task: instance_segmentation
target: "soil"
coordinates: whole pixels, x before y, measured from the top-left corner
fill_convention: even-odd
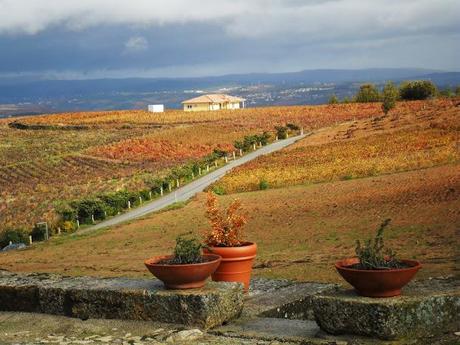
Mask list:
[[[412,266],[403,262],[394,262],[391,267],[381,267],[370,269],[364,266],[360,263],[355,264],[347,266],[344,266],[347,268],[361,270],[380,270],[385,271],[395,269],[401,269],[408,268],[412,267]]]
[[[420,260],[424,267],[418,274],[419,279],[436,276],[458,274],[458,249],[460,245],[460,167],[459,164],[375,177],[245,193],[218,197],[223,207],[236,197],[240,199],[248,219],[244,234],[246,239],[257,243],[259,248],[253,274],[259,276],[294,279],[304,281],[343,282],[334,268],[335,261],[354,255],[355,240],[373,237],[376,228],[385,218],[392,218],[392,222],[386,230],[386,244],[395,250],[399,257]],[[205,217],[206,196],[203,192],[182,208],[156,213],[135,221],[89,235],[55,237],[48,242],[34,245],[26,250],[9,252],[0,254],[0,268],[21,272],[53,272],[69,275],[121,276],[149,276],[148,272],[143,265],[145,258],[171,251],[175,243],[175,237],[188,228],[200,236],[209,225]]]
[[[176,261],[176,259],[174,258],[167,259],[163,259],[157,262],[157,264],[164,265],[187,265],[204,263],[214,261],[215,259],[209,257],[203,256],[202,255],[200,259],[195,261],[195,262],[184,263]]]

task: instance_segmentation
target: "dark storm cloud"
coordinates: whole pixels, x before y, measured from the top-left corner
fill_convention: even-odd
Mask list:
[[[0,75],[29,74],[54,75],[59,77],[156,76],[198,75],[256,71],[281,71],[314,68],[417,67],[447,69],[459,69],[460,51],[458,43],[460,36],[458,17],[460,13],[460,2],[455,0],[407,0],[403,1],[389,0],[252,0],[203,0],[199,1],[173,0],[133,0],[129,1],[103,0],[35,0],[0,0]]]

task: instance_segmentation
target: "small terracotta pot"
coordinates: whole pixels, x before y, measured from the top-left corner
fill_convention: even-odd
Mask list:
[[[210,261],[194,264],[178,264],[174,265],[168,264],[163,264],[157,263],[163,260],[172,258],[172,255],[160,256],[154,257],[146,260],[145,265],[152,274],[164,283],[165,287],[169,289],[183,289],[200,288],[204,286],[206,280],[218,267],[221,261],[221,256],[214,254],[204,254]]]
[[[400,261],[410,266],[409,268],[382,270],[366,270],[350,268],[349,266],[359,263],[359,258],[350,258],[336,262],[335,266],[340,275],[357,290],[358,294],[368,297],[388,297],[399,296],[401,293],[401,288],[407,284],[415,275],[422,266],[418,261],[410,260],[402,260]]]
[[[235,247],[209,247],[209,250],[204,249],[204,252],[216,254],[221,256],[222,260],[218,268],[212,275],[212,279],[215,281],[219,281],[240,282],[244,284],[245,291],[249,290],[249,284],[251,276],[253,262],[256,256],[257,246],[255,243],[247,242],[243,246]]]

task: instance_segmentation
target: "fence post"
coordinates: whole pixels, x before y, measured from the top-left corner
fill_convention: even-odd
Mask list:
[[[179,179],[176,179],[176,187],[179,188],[180,187],[180,183]]]
[[[253,147],[254,152],[256,149],[256,144],[254,142]]]
[[[209,166],[208,164],[206,168],[207,172],[209,172]]]
[[[232,152],[233,158],[234,161],[236,159],[236,155],[235,151]]]
[[[33,236],[29,235],[29,245],[32,245],[33,242],[32,237]]]
[[[193,170],[192,173],[192,179],[196,178],[195,177]]]
[[[217,161],[214,161],[214,164],[217,169],[218,165]]]
[[[58,230],[58,235],[62,234],[61,233],[61,229],[59,226],[57,230]]]
[[[143,197],[139,196],[139,203],[142,204],[143,200],[142,202],[142,198]]]
[[[225,163],[228,163],[228,158],[229,157],[225,156]]]
[[[275,136],[275,141],[278,141],[278,135]]]
[[[92,214],[91,217],[92,223],[94,224],[95,223],[94,214]]]
[[[289,138],[289,134],[290,133],[286,132],[286,139]]]
[[[199,167],[199,175],[203,174],[202,173],[201,167]]]
[[[163,190],[163,186],[161,186],[160,189],[160,195],[163,196],[164,192]]]
[[[152,199],[152,193],[153,192],[149,191],[149,199]]]
[[[170,182],[168,182],[168,187],[170,193],[172,191],[172,187]]]
[[[128,209],[132,208],[131,207],[131,203],[129,199],[128,201]]]
[[[243,154],[243,153],[242,149],[239,149],[239,155],[242,156]]]
[[[80,224],[79,219],[76,219],[77,226],[77,230],[80,226]]]
[[[303,135],[304,133],[304,129],[302,126],[300,134]]]
[[[259,147],[262,147],[262,142],[259,142]]]

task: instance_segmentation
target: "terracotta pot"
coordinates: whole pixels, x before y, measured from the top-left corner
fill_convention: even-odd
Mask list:
[[[247,242],[243,246],[237,247],[209,247],[209,250],[205,250],[206,253],[211,253],[219,255],[223,258],[217,270],[212,275],[212,279],[215,281],[221,281],[240,282],[244,284],[245,291],[248,291],[251,275],[253,262],[256,256],[257,246],[255,243]]]
[[[350,258],[336,262],[335,266],[340,275],[357,290],[358,294],[369,297],[386,297],[399,296],[401,293],[401,288],[407,284],[415,275],[422,266],[418,261],[410,260],[400,260],[410,266],[409,268],[382,270],[366,270],[350,268],[349,266],[359,263],[359,258]]]
[[[210,259],[210,261],[194,264],[178,264],[174,265],[157,263],[164,259],[168,259],[172,258],[172,255],[154,257],[145,261],[145,265],[152,274],[164,283],[165,287],[171,289],[187,289],[203,287],[207,278],[217,269],[221,261],[221,256],[214,254],[204,254],[204,256]]]

